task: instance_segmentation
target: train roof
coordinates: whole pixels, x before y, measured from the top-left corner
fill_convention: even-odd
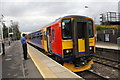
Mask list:
[[[61,20],[62,18],[67,17],[84,17],[92,19],[90,17],[78,15],[67,15],[69,16],[64,16],[57,19],[55,21],[44,26],[41,28],[47,27],[47,26],[55,23]],[[37,33],[41,31],[40,30],[36,30],[38,31],[35,31],[29,34]]]
[[[61,20],[62,18],[67,17],[84,17],[89,18],[89,17],[78,15],[67,15],[69,16],[64,16],[57,19],[55,21],[44,26],[43,28],[47,26],[55,23]]]
[[[85,17],[90,18],[86,16],[76,15],[69,15],[67,16],[63,16],[66,17]]]

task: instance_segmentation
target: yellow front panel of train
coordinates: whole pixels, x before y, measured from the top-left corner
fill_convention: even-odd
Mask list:
[[[72,40],[63,40],[62,43],[62,49],[72,49],[73,48],[73,44]]]
[[[73,41],[71,40],[63,40],[62,43],[62,47],[63,51],[65,49],[72,49],[73,47]],[[85,40],[83,39],[78,39],[78,52],[85,52]],[[94,38],[89,38],[89,46],[95,46],[95,42],[93,41],[95,41]]]
[[[95,46],[95,42],[94,38],[90,38],[89,41],[89,46]]]
[[[81,39],[78,39],[78,52],[85,52],[85,40]]]
[[[72,49],[73,47],[73,41],[71,40],[63,40],[62,42],[62,46],[63,50],[66,49]],[[85,52],[85,44],[83,39],[78,39],[78,52]]]

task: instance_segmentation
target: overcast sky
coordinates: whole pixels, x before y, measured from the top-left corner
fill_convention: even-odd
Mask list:
[[[51,0],[53,1],[49,0],[0,0],[0,14],[3,14],[5,17],[6,22],[7,26],[10,26],[10,20],[16,21],[19,22],[20,31],[23,32],[29,32],[34,31],[39,29],[45,25],[48,24],[58,18],[63,16],[70,15],[82,15],[90,17],[94,19],[95,19],[95,23],[99,24],[99,14],[106,12],[113,11],[118,11],[118,1],[120,1],[120,0]],[[85,8],[85,6],[88,6],[88,8]]]

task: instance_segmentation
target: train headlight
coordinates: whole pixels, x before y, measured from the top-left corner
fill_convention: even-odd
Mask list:
[[[86,62],[82,62],[83,66],[85,63]]]
[[[89,47],[89,50],[92,50],[92,47]]]
[[[72,49],[65,49],[63,50],[64,54],[64,57],[68,58],[72,56],[73,56]]]
[[[69,50],[66,50],[66,53],[69,53]]]
[[[94,46],[90,46],[89,49],[90,54],[93,54],[94,52]]]
[[[69,49],[65,51],[67,52],[65,53],[71,53],[73,51]]]

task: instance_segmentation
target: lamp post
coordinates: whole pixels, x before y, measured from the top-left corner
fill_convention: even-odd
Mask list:
[[[10,47],[10,40],[11,42],[10,38],[9,29],[9,25],[8,28],[8,43]]]
[[[10,34],[12,35],[11,39],[12,38],[13,41],[13,30],[12,24],[13,26],[13,20],[10,20],[11,24],[11,26],[12,32]]]
[[[0,19],[0,56],[2,53],[2,42],[3,34],[1,21]]]
[[[3,20],[4,16],[2,14],[0,20],[1,32],[1,40],[3,40],[3,27],[2,23],[5,22]]]
[[[1,50],[0,55],[3,54],[4,56],[5,52],[5,48],[3,38],[3,25],[2,25],[4,21],[3,19],[4,17],[5,16],[1,15],[0,22],[1,34],[0,32],[1,36],[1,41],[0,42]]]

